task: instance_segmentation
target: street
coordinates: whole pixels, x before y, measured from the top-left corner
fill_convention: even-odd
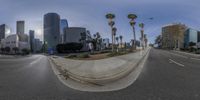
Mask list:
[[[137,80],[132,85],[127,88],[118,91],[93,93],[91,92],[83,92],[71,89],[62,84],[57,78],[53,72],[47,57],[42,55],[34,55],[25,57],[9,58],[0,58],[0,100],[200,100],[200,58],[190,57],[192,56],[183,55],[170,51],[161,50],[157,49],[151,49],[149,56],[141,73]]]

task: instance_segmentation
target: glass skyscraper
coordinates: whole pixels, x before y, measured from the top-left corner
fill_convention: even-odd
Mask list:
[[[0,25],[0,43],[1,41],[1,40],[6,38],[10,33],[11,31],[9,27],[8,29],[8,26],[4,24]]]
[[[17,28],[17,34],[24,34],[25,32],[24,33],[25,29],[25,21],[17,21],[16,30]]]
[[[53,51],[51,50],[55,51],[56,49],[56,45],[59,44],[60,36],[60,16],[58,14],[54,13],[48,13],[44,15],[44,41],[47,46],[48,51]]]
[[[64,29],[67,28],[68,28],[68,21],[65,19],[61,19],[60,22],[60,43],[64,43]]]
[[[34,44],[35,35],[33,34],[35,34],[34,30],[30,30],[29,32],[30,44],[30,48],[31,52],[35,52],[34,50],[34,46],[35,42]]]

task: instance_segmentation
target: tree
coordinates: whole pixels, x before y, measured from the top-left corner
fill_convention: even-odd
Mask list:
[[[113,38],[113,27],[115,24],[116,23],[112,20],[115,18],[115,15],[111,13],[108,13],[108,15],[107,13],[105,17],[108,19],[108,24],[111,28],[112,33],[111,31],[112,46],[112,53],[114,50],[114,46],[113,41],[114,43]]]
[[[100,50],[101,50],[101,46],[102,40],[101,36],[99,32],[97,32],[96,35],[96,39],[97,43],[96,41],[97,45],[97,49]]]
[[[5,51],[8,53],[9,53],[11,49],[9,48],[11,47],[5,47]]]
[[[136,27],[134,27],[136,23],[135,20],[137,17],[137,15],[133,14],[128,14],[127,18],[128,17],[129,20],[130,18],[130,22],[129,22],[133,30],[133,34],[134,40],[132,44],[132,50],[135,50],[136,48],[136,42],[134,41],[136,41],[135,28]]]
[[[30,52],[30,50],[26,48],[24,48],[21,50],[23,54],[29,54]]]
[[[120,42],[120,48],[122,48],[122,42],[123,36],[121,35],[119,36]]]
[[[73,42],[69,43],[63,44],[59,44],[56,46],[56,50],[59,52],[57,53],[63,53],[74,52],[79,51],[83,48],[83,44],[81,43],[76,43]]]
[[[112,44],[114,48],[115,44],[115,38],[117,30],[116,26],[115,28],[114,26],[112,30],[113,32],[113,40],[114,40]]]
[[[197,44],[193,42],[189,42],[189,46],[191,47],[196,45]]]
[[[155,40],[155,43],[153,44],[157,44],[160,49],[162,45],[161,44],[162,40],[162,36],[160,35],[158,35]]]
[[[12,48],[13,51],[15,51],[15,55],[19,50],[19,48],[17,47]]]
[[[144,23],[140,23],[139,26],[141,29],[141,41],[142,49],[144,49]]]
[[[5,48],[2,47],[1,50],[2,54],[3,52],[4,54]]]

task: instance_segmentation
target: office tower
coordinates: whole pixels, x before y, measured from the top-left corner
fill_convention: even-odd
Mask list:
[[[34,48],[35,48],[34,44],[35,46],[35,31],[34,30],[30,30],[29,32],[29,36],[30,42],[29,40],[30,44],[30,48],[31,52],[35,52]]]
[[[67,28],[68,28],[68,21],[65,19],[61,19],[60,22],[60,43],[64,43],[64,29]]]
[[[8,26],[4,24],[0,25],[0,42],[1,44],[1,40],[6,38],[10,33],[11,31],[9,27],[8,29]]]
[[[24,33],[25,29],[25,21],[17,21],[17,27],[16,25],[17,32],[15,33],[20,34],[24,34],[25,32]]]
[[[175,23],[173,24],[167,25],[163,27],[162,28],[162,48],[167,49],[180,49],[184,47],[184,32],[186,31],[187,27],[186,25],[179,23]]]
[[[51,50],[55,51],[56,49],[56,45],[59,44],[60,36],[60,16],[58,14],[54,13],[48,13],[44,15],[44,41],[47,46],[48,51],[53,51]]]

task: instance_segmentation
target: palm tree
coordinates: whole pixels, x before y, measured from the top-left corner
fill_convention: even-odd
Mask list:
[[[97,49],[100,50],[101,50],[101,44],[102,40],[101,42],[101,36],[99,32],[97,32],[96,35],[97,45]]]
[[[137,17],[137,15],[133,14],[128,14],[128,19],[130,19],[130,22],[129,22],[132,28],[133,28],[133,32],[134,40],[132,44],[132,49],[135,50],[136,48],[136,38],[135,31],[135,27],[134,27],[136,23],[135,20]]]
[[[116,49],[117,47],[117,51],[118,53],[119,43],[119,37],[114,38],[116,39],[117,44],[116,47],[117,45]]]
[[[141,41],[142,49],[144,49],[144,23],[140,23],[139,26],[141,29]]]
[[[112,53],[114,50],[113,37],[113,32],[114,34],[113,29],[114,24],[115,26],[115,22],[113,20],[115,17],[115,15],[111,13],[108,13],[108,15],[107,13],[105,17],[108,19],[108,24],[111,28],[112,33],[111,31],[112,46]]]
[[[113,42],[112,45],[114,51],[115,40],[116,32],[117,32],[117,28],[115,27],[113,27],[112,32],[113,32],[112,35],[113,33],[112,38]]]
[[[122,48],[122,42],[123,36],[121,35],[119,36],[120,42],[120,48]]]
[[[118,45],[119,43],[119,37],[114,38],[116,39]]]
[[[12,48],[13,51],[15,51],[15,55],[19,50],[19,48],[17,47]]]

